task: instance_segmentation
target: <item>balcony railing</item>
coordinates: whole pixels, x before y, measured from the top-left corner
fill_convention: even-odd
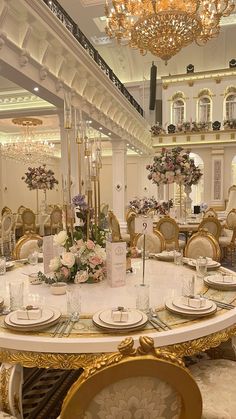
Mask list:
[[[66,12],[58,2],[57,0],[42,0],[50,9],[52,12],[61,22],[69,31],[80,44],[97,64],[103,72],[111,81],[115,86],[125,97],[139,113],[143,116],[144,114],[143,110],[138,103],[121,82],[97,51],[79,28],[77,24],[73,20]]]

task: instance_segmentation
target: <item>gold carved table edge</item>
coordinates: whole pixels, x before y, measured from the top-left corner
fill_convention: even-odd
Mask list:
[[[43,353],[37,352],[0,349],[0,362],[6,362],[12,364],[19,364],[25,367],[31,368],[34,367],[40,368],[63,369],[67,370],[83,368],[85,370],[99,360],[102,362],[109,357],[112,353],[85,353],[81,354],[55,353]],[[189,356],[195,355],[196,353],[217,347],[223,342],[225,342],[233,336],[236,335],[236,325],[199,338],[171,345],[159,347],[155,346],[156,349],[166,351],[178,357]]]

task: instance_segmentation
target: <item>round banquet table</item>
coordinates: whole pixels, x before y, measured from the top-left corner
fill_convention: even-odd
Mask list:
[[[116,352],[119,344],[125,337],[132,336],[137,346],[139,336],[149,335],[154,339],[155,347],[162,347],[180,356],[188,355],[217,346],[236,333],[236,309],[228,310],[218,309],[216,314],[202,319],[190,319],[175,315],[163,308],[166,298],[181,294],[184,280],[192,278],[194,271],[188,266],[177,266],[172,262],[168,262],[153,260],[146,261],[146,280],[150,285],[150,306],[159,310],[160,317],[171,326],[171,330],[155,330],[151,324],[147,324],[144,329],[130,333],[107,333],[95,327],[92,322],[92,314],[99,310],[122,306],[131,308],[136,306],[135,285],[141,283],[142,277],[142,261],[138,259],[132,259],[133,273],[127,274],[126,286],[117,288],[110,287],[106,280],[97,284],[70,285],[74,287],[80,287],[82,304],[80,321],[75,325],[69,337],[52,337],[52,333],[55,327],[42,331],[22,333],[7,329],[4,324],[4,315],[0,316],[0,361],[19,364],[30,367],[41,367],[70,369],[87,366],[89,362],[103,353]],[[33,294],[39,295],[42,302],[45,306],[59,308],[62,314],[66,315],[66,295],[56,296],[51,294],[49,286],[43,284],[30,286],[27,274],[42,270],[42,265],[33,266],[27,265],[23,266],[17,263],[14,268],[0,278],[0,294],[8,305],[8,282],[24,281],[25,287],[25,304],[30,303]],[[198,279],[198,288],[212,298],[232,303],[236,302],[236,291],[224,292],[206,288],[201,279]]]

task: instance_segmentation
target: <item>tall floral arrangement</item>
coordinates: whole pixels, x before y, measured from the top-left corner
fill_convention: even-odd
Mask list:
[[[202,174],[199,168],[195,165],[194,160],[190,158],[190,150],[185,150],[181,147],[177,147],[170,149],[162,148],[161,152],[157,154],[154,158],[153,164],[145,166],[149,172],[148,179],[157,185],[174,183],[188,185],[196,184],[199,180]]]
[[[46,191],[44,190],[51,190],[58,184],[58,180],[55,178],[54,173],[51,169],[46,170],[46,165],[42,165],[44,166],[34,167],[36,168],[29,167],[28,170],[22,178],[25,182],[27,186],[30,190],[34,190],[39,189]]]
[[[128,208],[134,210],[137,214],[141,214],[143,215],[147,214],[149,210],[153,210],[158,214],[164,215],[167,214],[170,208],[173,207],[173,200],[166,201],[162,201],[158,202],[154,197],[149,198],[143,197],[145,198],[136,198],[130,201],[128,205]]]

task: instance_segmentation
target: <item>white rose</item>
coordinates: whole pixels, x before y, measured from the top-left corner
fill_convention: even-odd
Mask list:
[[[70,269],[75,263],[75,255],[73,253],[69,252],[66,252],[62,254],[61,259],[62,264],[66,266]]]
[[[100,246],[101,245],[96,245],[94,251],[94,253],[104,261],[106,260],[106,254],[105,249]]]
[[[82,283],[87,281],[89,276],[87,271],[79,271],[76,275],[74,281],[76,283]]]
[[[54,272],[58,270],[61,266],[61,262],[59,257],[54,257],[54,258],[50,260],[49,267],[50,271],[53,271]]]
[[[68,237],[66,231],[62,230],[64,231],[61,231],[57,234],[54,236],[54,243],[55,245],[64,246]]]

